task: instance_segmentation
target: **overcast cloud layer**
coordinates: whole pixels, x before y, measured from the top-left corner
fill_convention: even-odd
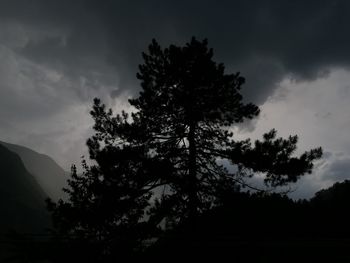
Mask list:
[[[91,132],[91,120],[88,114],[93,97],[99,97],[116,110],[127,107],[126,97],[138,95],[139,86],[135,76],[142,52],[154,37],[163,45],[185,43],[192,36],[199,38],[208,38],[210,46],[214,48],[215,60],[225,63],[228,72],[240,71],[247,81],[243,91],[246,98],[261,106],[262,114],[258,120],[245,126],[239,131],[239,136],[257,136],[273,127],[277,128],[283,136],[296,133],[300,136],[300,149],[306,150],[311,147],[322,146],[327,153],[313,175],[303,180],[297,191],[300,196],[308,196],[314,191],[333,182],[350,177],[347,172],[350,167],[350,136],[347,132],[350,128],[349,86],[350,76],[348,70],[350,63],[350,1],[285,1],[281,0],[261,1],[155,1],[116,1],[78,0],[74,1],[34,0],[0,0],[0,140],[21,144],[51,155],[67,170],[71,162],[78,162],[81,155],[85,154],[85,141]]]

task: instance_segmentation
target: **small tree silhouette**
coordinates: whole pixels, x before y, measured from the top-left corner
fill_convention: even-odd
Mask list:
[[[124,112],[115,115],[96,99],[91,113],[95,121],[94,128],[96,132],[88,141],[90,157],[96,164],[89,166],[84,162],[84,172],[79,176],[74,168],[68,191],[70,198],[67,202],[61,201],[57,204],[49,203],[56,225],[61,232],[77,235],[104,242],[104,249],[108,251],[112,240],[129,240],[118,244],[129,244],[132,249],[137,248],[142,240],[154,236],[164,220],[170,225],[175,225],[184,220],[194,221],[202,213],[214,207],[225,189],[236,190],[241,186],[250,186],[243,180],[257,172],[265,173],[265,185],[275,187],[294,182],[302,175],[312,170],[313,161],[321,157],[322,153],[321,148],[314,149],[303,154],[299,157],[292,157],[297,145],[297,136],[291,136],[287,139],[277,138],[275,129],[265,134],[262,141],[256,141],[253,146],[249,140],[235,141],[230,129],[233,125],[255,117],[259,114],[259,109],[256,105],[243,103],[240,92],[244,79],[239,73],[226,75],[224,65],[213,61],[213,50],[208,48],[206,40],[200,41],[193,39],[183,47],[171,45],[163,50],[154,39],[149,47],[148,53],[143,53],[144,63],[140,65],[137,77],[141,82],[142,90],[138,98],[129,100],[130,104],[137,110],[130,116]],[[224,158],[233,164],[235,172],[229,172],[227,168],[217,161]]]

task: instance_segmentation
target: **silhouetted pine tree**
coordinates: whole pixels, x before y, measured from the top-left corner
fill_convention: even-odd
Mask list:
[[[207,41],[198,41],[194,38],[182,48],[172,45],[168,48],[162,49],[154,39],[147,54],[143,52],[144,64],[140,65],[137,76],[141,81],[142,90],[138,99],[130,100],[130,104],[136,108],[137,112],[132,115],[133,122],[139,123],[144,136],[142,143],[149,147],[157,158],[169,161],[174,169],[173,174],[166,174],[166,179],[162,178],[162,182],[166,190],[159,203],[160,207],[164,206],[166,215],[173,214],[176,218],[194,217],[199,213],[211,207],[222,189],[226,187],[231,188],[241,185],[245,185],[244,177],[249,176],[256,172],[261,172],[266,174],[265,184],[273,186],[277,186],[296,181],[303,174],[312,170],[312,161],[323,155],[321,149],[315,149],[305,153],[298,158],[291,157],[296,149],[297,136],[292,136],[287,139],[277,138],[275,129],[264,135],[263,141],[256,141],[253,148],[249,140],[243,141],[234,141],[230,129],[233,125],[258,116],[259,110],[256,105],[243,103],[240,90],[245,80],[239,73],[233,74],[226,74],[224,65],[213,61],[213,50],[207,47]],[[222,165],[218,163],[218,159],[227,159],[236,167],[237,172],[231,173]]]
[[[128,102],[137,109],[130,116],[124,112],[116,116],[96,99],[91,113],[95,121],[95,135],[88,140],[90,155],[95,164],[90,166],[85,164],[83,174],[79,176],[73,168],[69,192],[70,198],[67,202],[61,200],[58,204],[50,203],[50,208],[53,213],[56,225],[62,232],[79,235],[106,243],[105,247],[106,251],[112,240],[129,240],[117,244],[130,244],[130,248],[137,248],[141,241],[155,234],[154,230],[164,222],[175,225],[182,220],[194,220],[203,212],[215,206],[225,191],[237,190],[241,186],[248,186],[244,179],[257,172],[266,174],[265,184],[274,187],[294,182],[303,174],[311,171],[314,161],[322,156],[321,148],[311,150],[298,157],[291,157],[296,150],[297,136],[292,136],[287,139],[277,138],[275,129],[264,135],[263,141],[256,141],[253,146],[249,140],[235,141],[230,128],[246,119],[252,119],[260,113],[256,105],[243,103],[240,92],[244,79],[239,73],[226,75],[224,65],[213,61],[213,50],[208,48],[206,40],[200,42],[194,38],[183,47],[171,45],[163,50],[154,39],[149,47],[148,53],[143,53],[144,63],[140,65],[137,77],[141,82],[142,90],[139,97]],[[226,158],[233,166],[234,172],[229,172],[227,168],[217,161]]]
[[[148,146],[130,141],[139,131],[134,129],[127,121],[126,113],[112,117],[112,111],[105,112],[105,106],[100,104],[99,100],[95,99],[93,109],[91,113],[95,121],[94,128],[96,132],[87,142],[90,158],[93,164],[89,165],[83,160],[83,174],[78,174],[74,165],[72,169],[71,178],[68,182],[70,188],[64,189],[70,197],[67,201],[59,200],[58,204],[48,200],[48,208],[52,213],[56,234],[67,246],[64,250],[70,256],[79,254],[84,255],[84,259],[93,262],[110,258],[114,255],[122,256],[134,254],[140,251],[143,241],[154,236],[157,231],[157,227],[151,228],[145,221],[146,210],[149,205],[149,201],[152,196],[151,190],[158,186],[154,184],[163,173],[168,173],[170,166],[158,159],[152,158]]]

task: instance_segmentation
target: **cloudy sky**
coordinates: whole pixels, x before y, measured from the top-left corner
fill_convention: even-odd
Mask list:
[[[163,47],[171,43],[182,45],[195,35],[199,39],[208,38],[210,46],[214,48],[215,60],[225,63],[228,72],[240,72],[246,79],[243,92],[246,99],[260,105],[262,112],[258,119],[237,129],[237,138],[251,137],[256,138],[273,127],[277,129],[280,135],[299,134],[299,152],[322,145],[325,154],[312,175],[305,177],[295,188],[294,196],[307,197],[321,188],[350,177],[350,75],[350,2],[345,0],[305,1],[270,0],[262,1],[190,1],[150,0],[146,1],[90,0],[0,0],[0,140],[24,145],[51,156],[68,171],[71,163],[79,163],[80,156],[86,153],[85,141],[91,133],[92,121],[88,113],[94,97],[98,97],[116,110],[127,109],[126,99],[139,93],[139,84],[135,77],[138,64],[142,62],[141,53],[146,49],[152,38],[156,38]]]

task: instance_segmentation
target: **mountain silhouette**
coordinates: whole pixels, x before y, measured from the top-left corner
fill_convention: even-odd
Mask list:
[[[33,177],[26,169],[20,157],[6,148],[0,145],[0,208],[1,210],[0,225],[1,232],[11,229],[19,231],[35,231],[42,230],[43,225],[48,225],[48,214],[45,209],[45,199],[47,196],[40,186]]]
[[[51,225],[50,217],[45,208],[45,200],[47,196],[35,179],[26,169],[20,157],[15,153],[0,145],[0,226],[0,262],[10,254],[12,248],[11,243],[11,239],[9,239],[9,233],[37,234],[44,233],[44,230]]]
[[[34,151],[26,147],[21,146],[0,141],[0,144],[4,146],[11,151],[17,154],[21,159],[25,167],[29,173],[33,175],[35,179],[39,184],[46,194],[49,197],[56,201],[60,198],[64,198],[65,194],[62,190],[63,187],[66,187],[67,183],[68,176],[68,172],[64,171],[52,158],[48,156]]]

